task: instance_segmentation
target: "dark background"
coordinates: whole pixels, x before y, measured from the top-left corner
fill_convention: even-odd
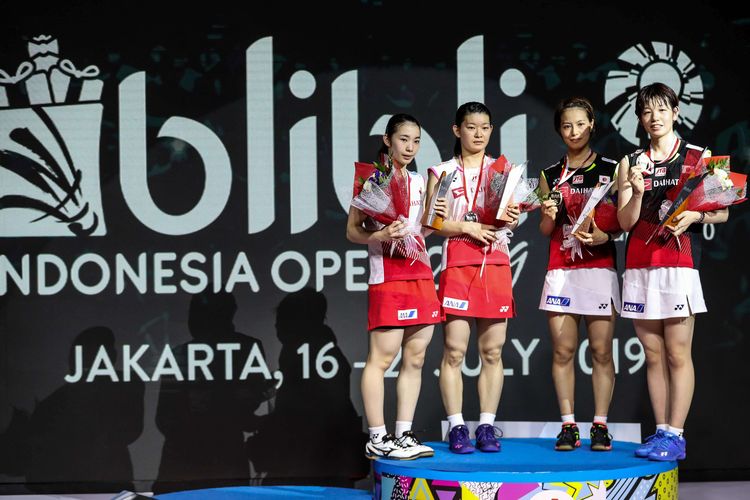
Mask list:
[[[228,484],[353,484],[368,472],[361,459],[364,434],[357,362],[366,360],[366,293],[346,290],[344,269],[325,280],[323,289],[287,293],[274,285],[268,268],[282,251],[297,250],[314,266],[316,251],[331,250],[340,255],[358,248],[344,239],[346,213],[338,203],[332,174],[331,83],[345,71],[358,70],[359,160],[370,161],[380,142],[368,132],[381,114],[414,113],[437,144],[442,158],[449,158],[454,144],[450,128],[457,104],[456,49],[469,38],[483,35],[485,98],[497,125],[488,152],[500,154],[499,128],[508,118],[525,113],[528,169],[531,177],[565,153],[552,127],[552,112],[559,99],[577,94],[589,97],[597,110],[596,149],[615,159],[635,149],[609,123],[616,105],[603,103],[607,72],[626,68],[618,56],[632,45],[661,41],[687,53],[704,86],[701,115],[694,128],[677,127],[684,138],[732,157],[732,170],[748,173],[750,161],[747,84],[749,15],[736,9],[699,2],[606,7],[592,2],[518,2],[444,5],[381,1],[263,7],[213,2],[192,9],[181,3],[130,3],[118,5],[80,2],[41,6],[4,2],[0,34],[0,68],[10,73],[26,58],[26,41],[38,34],[52,34],[59,40],[61,55],[79,66],[98,65],[104,85],[100,171],[107,236],[86,238],[1,238],[0,252],[18,267],[22,255],[55,254],[70,264],[83,251],[99,254],[112,263],[117,252],[134,261],[140,252],[201,252],[208,257],[220,251],[230,266],[237,252],[246,252],[261,289],[255,293],[243,283],[229,294],[139,293],[131,286],[118,296],[112,284],[96,296],[85,296],[69,285],[53,296],[23,295],[11,284],[0,300],[0,491],[113,491],[130,488],[162,490]],[[750,454],[742,431],[748,411],[748,317],[750,313],[746,259],[750,211],[740,204],[705,246],[701,275],[709,312],[697,317],[693,350],[697,388],[686,428],[691,451],[680,469],[681,479],[750,479]],[[220,138],[230,157],[234,180],[227,205],[214,223],[192,234],[171,237],[152,231],[135,217],[124,202],[119,177],[118,85],[128,74],[146,72],[149,190],[162,211],[179,215],[191,209],[201,196],[205,171],[196,152],[155,136],[168,117],[183,116],[205,124]],[[511,321],[503,363],[515,373],[507,378],[497,420],[556,421],[559,417],[550,374],[550,354],[545,317],[537,308],[546,265],[547,241],[538,233],[536,212],[517,231],[513,239],[525,261],[514,266],[517,318]],[[112,382],[104,376],[91,383],[66,384],[71,346],[105,347],[121,362],[123,345],[151,345],[140,364],[151,375],[165,344],[183,365],[189,343],[240,342],[236,364],[258,345],[271,372],[280,369],[285,380],[274,396],[274,382],[254,373],[245,381]],[[257,39],[273,37],[274,124],[276,221],[258,234],[247,234],[247,165],[245,95],[245,51]],[[291,235],[289,218],[289,129],[308,115],[317,117],[318,220],[309,230]],[[609,421],[641,423],[648,434],[654,425],[646,390],[644,366],[631,375],[622,347],[635,334],[629,321],[617,320],[620,367]],[[444,414],[434,371],[439,365],[442,331],[438,327],[428,353],[415,427],[427,441],[439,439]],[[500,75],[511,67],[523,72],[527,87],[519,97],[506,97],[497,86]],[[306,100],[291,96],[288,81],[301,68],[315,75],[316,91]],[[584,421],[593,410],[590,381],[578,368],[577,417]],[[515,338],[526,347],[535,338],[541,339],[531,358],[529,375],[521,376],[521,358],[510,343]],[[332,379],[321,378],[314,368],[318,351],[334,357],[340,367]],[[468,377],[464,415],[473,420],[479,412],[472,379]],[[387,379],[386,421],[395,419],[395,378]],[[303,344],[310,350],[310,379],[302,374]],[[320,466],[320,457],[341,456],[341,462]],[[475,367],[478,355],[472,348],[467,363]],[[295,281],[294,264],[281,269]],[[308,286],[316,287],[314,270]]]

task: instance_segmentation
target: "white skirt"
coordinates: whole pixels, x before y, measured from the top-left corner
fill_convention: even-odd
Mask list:
[[[684,267],[652,267],[648,268],[629,269],[625,271],[623,282],[623,296],[622,317],[638,319],[663,319],[677,317],[687,317],[693,314],[707,312],[698,270]]]
[[[539,308],[543,310],[570,314],[610,316],[612,312],[612,306],[619,314],[620,298],[620,291],[618,278],[614,269],[608,268],[579,268],[575,269],[554,269],[547,272],[541,297]]]

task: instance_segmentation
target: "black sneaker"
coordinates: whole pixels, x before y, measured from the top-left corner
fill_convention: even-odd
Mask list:
[[[561,431],[558,435],[555,447],[556,451],[571,451],[580,446],[580,435],[578,427],[574,422],[570,424],[563,424]]]
[[[596,423],[592,423],[590,434],[591,442],[591,450],[596,451],[609,451],[613,448],[611,443],[612,439],[611,433],[610,435],[606,424]]]

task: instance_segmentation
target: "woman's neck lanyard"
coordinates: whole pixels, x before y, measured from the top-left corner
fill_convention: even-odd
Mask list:
[[[483,155],[482,164],[479,168],[479,173],[475,191],[473,196],[473,200],[469,200],[468,189],[466,179],[466,174],[461,155],[458,159],[462,174],[462,178],[464,190],[464,196],[466,200],[469,212],[475,208],[477,198],[481,184],[483,173],[484,157]]]
[[[670,160],[676,153],[680,143],[679,139],[675,134],[674,142],[672,146],[671,151],[665,158],[658,162],[653,159],[653,155],[652,153],[653,149],[651,145],[649,145],[649,149],[646,153],[646,155],[651,162],[655,164],[656,163],[663,163]]]
[[[593,155],[595,151],[590,150],[589,154],[583,162],[578,167],[571,169],[569,166],[570,162],[569,158],[567,154],[565,155],[564,162],[560,177],[558,182],[554,189],[558,188],[577,172],[577,170],[585,165]]]

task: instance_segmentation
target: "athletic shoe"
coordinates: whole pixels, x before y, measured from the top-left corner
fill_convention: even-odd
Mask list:
[[[466,425],[459,425],[450,430],[449,435],[449,448],[451,452],[459,454],[466,454],[475,452],[475,448],[471,443],[469,430]]]
[[[685,459],[686,455],[686,442],[683,437],[669,432],[664,432],[664,436],[654,447],[648,456],[649,460],[662,461],[672,461]]]
[[[411,460],[417,458],[417,451],[413,449],[402,446],[392,433],[384,436],[381,442],[375,443],[371,439],[366,443],[365,454],[368,459],[384,458],[398,460]]]
[[[502,437],[502,431],[496,427],[489,424],[483,424],[478,426],[475,432],[476,440],[476,448],[483,452],[499,452],[501,448],[500,440],[497,438]]]
[[[561,431],[557,436],[557,441],[555,447],[556,451],[569,451],[573,450],[581,445],[579,429],[575,423],[571,423],[567,424],[563,424]]]
[[[412,431],[407,431],[402,434],[402,436],[396,440],[402,447],[407,448],[418,453],[415,458],[426,457],[430,457],[434,455],[434,450],[430,447],[422,444]]]
[[[591,427],[590,436],[590,442],[591,450],[596,451],[608,451],[612,449],[612,436],[610,435],[606,424],[597,423],[593,423]]]
[[[657,429],[656,433],[648,437],[644,440],[643,444],[636,449],[634,453],[636,457],[643,458],[647,458],[656,445],[662,440],[666,431],[661,429]]]

